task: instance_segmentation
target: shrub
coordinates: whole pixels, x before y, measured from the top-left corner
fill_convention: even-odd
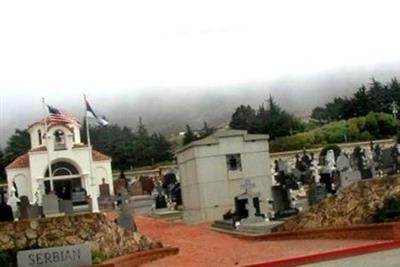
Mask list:
[[[396,221],[400,220],[400,199],[395,197],[389,197],[384,200],[384,204],[383,207],[377,209],[373,217],[373,222],[379,223],[384,222]]]
[[[98,264],[106,260],[108,258],[100,251],[92,251],[92,263],[94,264]]]
[[[347,142],[366,141],[374,139],[386,138],[397,134],[400,129],[399,121],[389,114],[381,113],[374,113],[370,112],[366,117],[361,117],[338,121],[330,123],[318,128],[314,128],[314,124],[309,127],[309,131],[275,139],[270,143],[271,147],[271,152],[285,151],[290,150],[299,150],[305,148],[319,147],[328,144]]]
[[[5,267],[17,267],[16,254],[16,252],[14,251],[0,251],[0,266]]]

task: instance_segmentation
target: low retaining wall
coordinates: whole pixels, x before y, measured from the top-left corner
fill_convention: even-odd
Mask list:
[[[266,241],[282,240],[305,239],[354,239],[377,240],[400,240],[400,222],[395,222],[393,223],[386,223],[372,224],[358,225],[336,228],[323,228],[280,232],[270,233],[254,236],[242,236],[242,238]]]
[[[124,255],[140,251],[163,247],[160,242],[156,242],[137,232],[132,233],[125,229],[106,219],[104,215],[97,213],[86,214],[28,220],[22,220],[15,222],[4,222],[0,223],[0,251],[11,250],[23,250],[33,248],[42,248],[89,243],[92,251],[96,251],[101,253],[108,258]]]
[[[394,241],[389,241],[372,244],[356,247],[341,249],[314,254],[275,260],[263,263],[254,264],[245,266],[246,267],[289,267],[296,266],[337,259],[354,256],[386,250],[395,249],[400,247],[400,240],[392,240]]]
[[[92,265],[98,267],[133,267],[141,265],[145,263],[153,261],[167,256],[172,255],[178,254],[179,250],[180,249],[172,247],[163,248],[155,249],[148,251],[139,252],[132,254],[111,259],[106,261],[101,264],[97,265]]]

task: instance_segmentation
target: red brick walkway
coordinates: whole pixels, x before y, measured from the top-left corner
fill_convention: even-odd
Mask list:
[[[146,217],[136,216],[135,220],[138,226],[140,232],[154,239],[160,240],[167,245],[179,247],[180,251],[178,255],[168,257],[143,265],[147,267],[182,266],[203,266],[207,267],[240,266],[251,264],[264,262],[276,259],[305,255],[342,248],[351,247],[367,244],[376,243],[376,241],[344,240],[304,240],[282,241],[253,241],[236,238],[229,235],[220,233],[210,230],[208,224],[187,225],[182,223],[177,223],[167,222],[151,219]]]

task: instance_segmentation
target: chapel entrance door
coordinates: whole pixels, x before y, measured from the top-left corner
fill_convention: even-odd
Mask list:
[[[69,179],[61,179],[53,180],[53,184],[55,193],[58,197],[58,198],[66,200],[71,200],[72,193],[73,189],[82,187],[81,182],[81,178],[73,178]],[[46,193],[50,192],[50,181],[45,181],[45,185]]]

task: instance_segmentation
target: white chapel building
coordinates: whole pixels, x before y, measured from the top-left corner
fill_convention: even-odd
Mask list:
[[[253,191],[260,193],[260,212],[266,214],[268,207],[267,200],[271,198],[271,190],[272,180],[270,164],[268,135],[250,134],[243,130],[221,130],[203,139],[191,143],[177,151],[177,158],[179,170],[182,194],[183,208],[183,218],[186,223],[196,223],[221,219],[223,215],[230,210],[234,211],[234,198],[245,191],[241,186],[245,179],[249,179],[256,186]]]
[[[70,192],[77,188],[83,188],[91,199],[93,211],[98,211],[97,197],[99,196],[99,186],[104,180],[110,187],[111,194],[113,194],[113,185],[111,163],[111,158],[97,151],[93,150],[90,156],[91,149],[86,145],[81,143],[80,130],[80,126],[72,123],[56,122],[47,119],[47,126],[48,130],[47,135],[44,120],[39,121],[29,126],[28,131],[30,135],[31,149],[24,154],[18,157],[6,167],[8,189],[15,185],[19,196],[27,196],[31,202],[35,202],[38,195],[46,194],[53,190],[60,198],[66,198],[70,197]],[[53,175],[48,175],[50,168]],[[51,168],[48,166],[51,161]]]

